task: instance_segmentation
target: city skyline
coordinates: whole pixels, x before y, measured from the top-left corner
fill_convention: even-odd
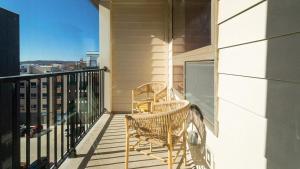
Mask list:
[[[87,51],[99,51],[99,24],[98,11],[92,4],[85,0],[79,0],[75,2],[70,0],[58,1],[60,0],[46,0],[42,1],[30,0],[26,1],[8,0],[2,0],[0,3],[0,7],[18,13],[20,17],[20,61],[37,60],[79,60],[84,57]]]

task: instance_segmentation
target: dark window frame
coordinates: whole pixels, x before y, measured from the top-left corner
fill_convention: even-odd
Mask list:
[[[30,82],[30,88],[37,88],[37,83],[35,82]]]
[[[48,93],[42,93],[42,99],[47,99]]]
[[[43,104],[42,107],[42,109],[47,109],[48,105],[47,104]]]
[[[30,96],[32,99],[36,99],[37,97],[37,93],[31,93]]]
[[[25,93],[20,93],[20,99],[25,99]]]
[[[35,104],[33,104],[29,106],[31,107],[29,108],[33,109],[37,109],[37,105]]]
[[[42,82],[42,88],[47,88],[48,82]]]
[[[20,82],[20,88],[25,88],[25,82]]]

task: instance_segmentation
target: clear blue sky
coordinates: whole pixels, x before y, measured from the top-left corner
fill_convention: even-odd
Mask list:
[[[20,57],[21,61],[30,60],[78,60],[84,57],[86,51],[99,51],[99,20],[98,11],[89,0],[0,0],[0,7],[19,14],[20,20]]]

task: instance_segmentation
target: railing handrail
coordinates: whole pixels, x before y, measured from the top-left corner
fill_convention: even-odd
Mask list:
[[[105,72],[109,72],[108,67],[98,68],[93,68],[71,71],[60,72],[40,74],[34,74],[10,76],[0,77],[0,86],[8,91],[0,96],[4,97],[12,98],[11,103],[7,105],[11,114],[11,118],[14,123],[12,131],[13,137],[13,160],[16,161],[16,166],[20,166],[28,168],[32,166],[51,168],[55,169],[59,167],[67,157],[76,157],[76,146],[86,135],[103,114],[105,112],[104,103]],[[46,154],[42,153],[42,146],[46,146]],[[36,143],[34,146],[32,138],[36,136]],[[36,97],[31,97],[34,93]],[[47,95],[43,99],[43,94]],[[33,110],[31,105],[35,105]],[[37,80],[33,84],[33,80]]]
[[[88,72],[101,71],[101,70],[105,71],[108,69],[105,67],[100,69],[99,68],[95,69],[88,69],[72,71],[58,72],[53,73],[37,74],[20,75],[12,76],[8,76],[0,77],[0,82],[10,82],[26,80],[42,78],[52,77],[57,76],[73,74],[78,73]]]

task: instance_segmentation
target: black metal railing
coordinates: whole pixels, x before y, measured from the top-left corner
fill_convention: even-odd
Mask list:
[[[104,112],[104,73],[107,69],[92,69],[69,72],[63,72],[47,74],[19,76],[0,77],[0,86],[7,86],[12,92],[12,111],[14,124],[13,133],[13,156],[15,163],[13,168],[58,168],[62,163],[66,157],[76,155],[75,149],[77,145]]]

